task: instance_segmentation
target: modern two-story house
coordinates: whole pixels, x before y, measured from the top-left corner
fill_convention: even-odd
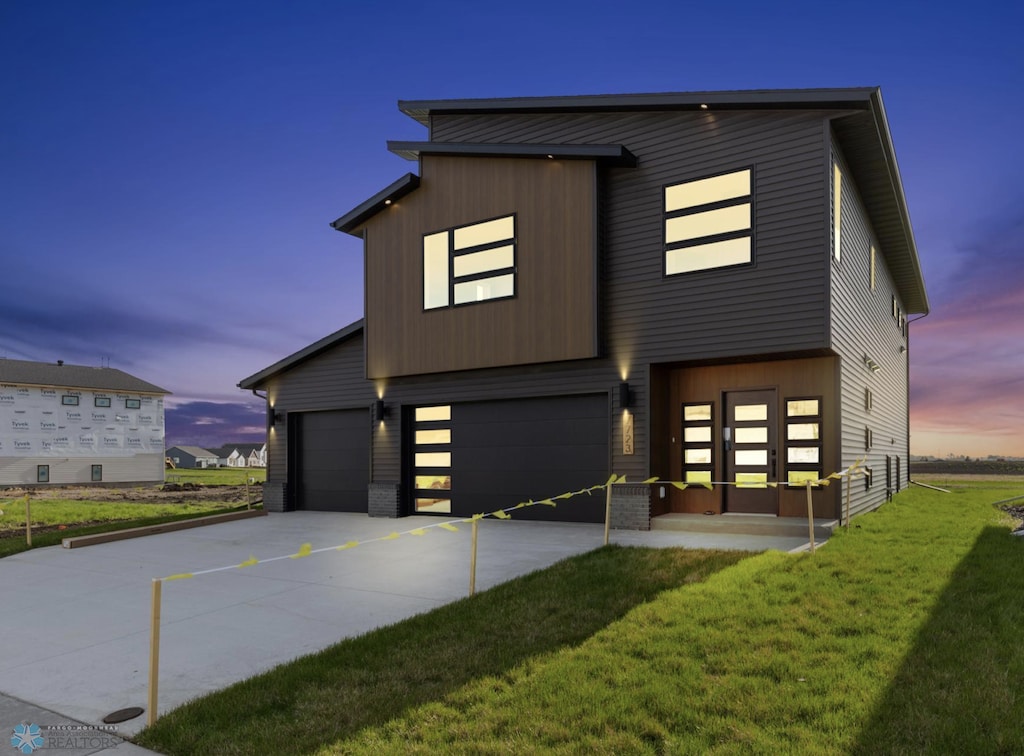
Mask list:
[[[365,262],[365,317],[240,382],[240,387],[267,392],[269,462],[265,501],[269,509],[332,509],[392,516],[415,513],[467,515],[602,483],[612,474],[690,483],[685,490],[663,483],[614,486],[613,505],[619,525],[646,528],[651,518],[667,512],[743,512],[782,516],[806,515],[806,484],[863,459],[867,473],[852,490],[852,514],[875,508],[908,480],[908,316],[928,313],[928,301],[894,150],[878,88],[717,92],[399,102],[399,108],[428,130],[424,142],[389,142],[388,149],[416,164],[410,172],[333,222],[334,229],[363,239]],[[604,498],[583,498],[520,510],[522,516],[599,522]],[[841,486],[817,487],[813,493],[815,517],[841,518]]]

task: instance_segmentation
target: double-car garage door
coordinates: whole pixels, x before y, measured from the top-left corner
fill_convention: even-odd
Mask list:
[[[608,476],[608,395],[587,395],[458,404],[452,406],[452,514],[466,515],[499,509],[532,499],[536,500],[603,483]],[[542,504],[515,512],[516,519],[601,522],[604,516],[604,496],[584,496],[558,502],[556,509]]]

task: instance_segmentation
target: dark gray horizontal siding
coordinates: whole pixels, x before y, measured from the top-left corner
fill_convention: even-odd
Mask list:
[[[373,384],[366,380],[363,358],[363,340],[361,335],[343,342],[271,379],[261,388],[267,391],[268,401],[277,412],[294,412],[341,409],[369,408],[375,399]],[[271,482],[285,482],[290,472],[287,468],[287,422],[277,422],[268,436],[268,461],[267,480]]]
[[[853,483],[851,511],[854,515],[875,508],[885,501],[885,456],[900,457],[901,488],[907,484],[909,443],[907,427],[908,405],[907,353],[899,351],[906,344],[898,323],[892,316],[891,305],[895,286],[848,168],[843,163],[842,210],[842,252],[840,262],[832,265],[833,316],[832,329],[833,348],[841,355],[840,382],[842,413],[842,453],[844,465],[864,457],[874,472],[874,486],[867,491],[861,478]],[[876,249],[876,289],[870,290],[870,248],[873,243]],[[865,428],[871,428],[874,438],[872,449],[865,450]],[[865,354],[881,366],[879,372],[872,372],[864,363]],[[865,389],[872,389],[873,408],[868,412],[865,403]]]
[[[827,321],[828,241],[822,205],[828,192],[822,152],[828,112],[635,113],[459,115],[432,116],[433,141],[624,144],[640,161],[637,169],[610,169],[605,172],[602,278],[603,310],[608,356],[620,360],[624,351],[643,361],[689,360],[825,348],[829,342]],[[663,185],[750,166],[755,171],[755,265],[663,277]]]

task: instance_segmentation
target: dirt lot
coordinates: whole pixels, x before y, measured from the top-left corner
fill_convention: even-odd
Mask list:
[[[206,486],[190,483],[141,487],[94,487],[74,486],[27,490],[14,488],[0,490],[0,497],[14,499],[29,493],[33,499],[54,499],[144,503],[182,503],[202,501],[244,504],[246,500],[247,486]],[[251,503],[262,500],[262,487],[260,483],[247,487]]]

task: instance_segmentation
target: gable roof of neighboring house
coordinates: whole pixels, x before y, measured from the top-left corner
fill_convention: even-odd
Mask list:
[[[167,449],[168,453],[176,449],[189,455],[196,458],[203,457],[218,458],[217,454],[204,448],[195,446],[179,445]]]
[[[234,451],[238,451],[239,455],[247,457],[250,456],[252,452],[261,450],[265,444],[262,442],[258,443],[245,443],[229,444],[210,450],[216,453],[217,457],[225,458],[229,457]]]
[[[14,384],[37,386],[153,394],[170,394],[171,392],[115,368],[48,363],[0,358],[0,382]]]
[[[243,389],[256,389],[268,380],[304,362],[341,343],[362,333],[364,320],[360,319],[339,330],[288,356],[268,367],[240,381],[237,385]]]
[[[842,111],[831,120],[831,126],[846,157],[891,272],[909,313],[928,313],[929,305],[905,196],[879,87],[759,90],[604,95],[399,101],[399,110],[429,128],[432,115],[579,113],[659,111],[798,110]],[[423,154],[495,154],[541,157],[551,153],[550,145],[496,145],[396,142],[388,145],[397,154],[413,159]],[[350,233],[394,200],[418,188],[419,178],[408,174],[330,224],[336,229]],[[578,145],[578,149],[595,151],[593,155],[578,154],[574,157],[608,158],[617,149],[624,150],[619,159],[632,157],[624,145]]]

